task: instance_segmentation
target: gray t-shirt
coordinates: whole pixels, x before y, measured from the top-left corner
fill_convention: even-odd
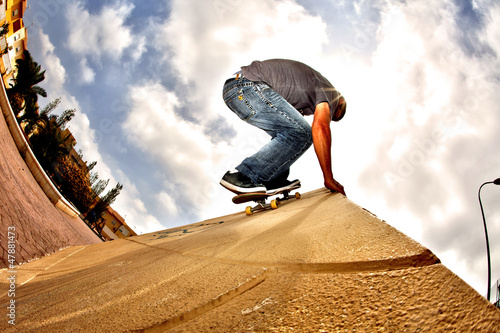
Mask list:
[[[248,66],[242,66],[241,69],[244,76],[248,79],[255,82],[264,82],[271,86],[272,89],[279,94],[303,115],[310,115],[314,114],[316,105],[322,102],[328,102],[332,120],[334,111],[335,112],[340,94],[328,80],[318,72],[306,65],[297,61],[282,59],[273,59],[262,61],[254,61]]]

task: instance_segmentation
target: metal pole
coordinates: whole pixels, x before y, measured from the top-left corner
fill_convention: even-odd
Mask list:
[[[478,196],[481,209],[484,227],[485,232],[486,246],[487,251],[488,273],[488,279],[487,298],[489,302],[490,300],[491,278],[491,265],[490,252],[488,235],[486,222],[483,208],[480,195],[482,187],[487,184],[491,184],[500,185],[500,178],[498,178],[493,181],[483,183],[480,187],[479,189]]]
[[[491,266],[490,255],[489,242],[487,228],[484,212],[481,200],[480,193],[483,186],[487,184],[494,183],[492,182],[485,182],[480,186],[478,194],[479,201],[482,214],[483,221],[485,234],[486,243],[487,257],[488,270],[487,295],[487,300],[490,301],[490,291],[491,285],[490,287],[491,281]]]

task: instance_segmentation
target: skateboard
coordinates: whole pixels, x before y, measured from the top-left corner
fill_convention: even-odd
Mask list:
[[[277,209],[280,203],[293,198],[300,199],[300,193],[296,191],[292,197],[289,192],[301,187],[300,183],[286,190],[275,192],[270,194],[264,193],[246,193],[237,195],[232,198],[233,203],[238,204],[253,201],[257,203],[257,205],[253,207],[248,205],[245,210],[246,215],[251,215],[255,212],[271,209]],[[282,196],[272,200],[268,204],[266,201],[268,198],[282,194]]]

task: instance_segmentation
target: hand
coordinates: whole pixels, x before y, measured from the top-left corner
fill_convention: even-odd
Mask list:
[[[325,187],[329,189],[333,192],[338,192],[346,196],[344,189],[344,187],[334,179],[333,178],[325,180]]]

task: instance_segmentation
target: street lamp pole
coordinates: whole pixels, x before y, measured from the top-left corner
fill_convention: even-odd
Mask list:
[[[482,187],[487,184],[491,184],[500,185],[500,178],[498,178],[493,181],[483,183],[480,187],[479,189],[478,196],[481,210],[482,214],[483,221],[485,233],[486,243],[487,254],[488,270],[488,277],[487,298],[489,302],[490,300],[491,278],[491,264],[490,255],[489,242],[487,228],[484,212],[482,204],[480,195]]]

